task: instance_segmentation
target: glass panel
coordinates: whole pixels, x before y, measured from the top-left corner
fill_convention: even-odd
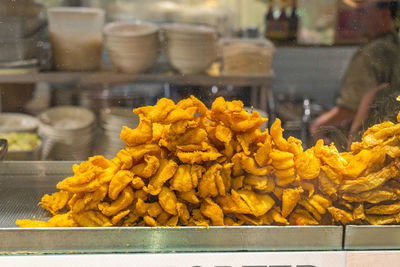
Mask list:
[[[102,212],[105,225],[116,225],[137,207],[132,200],[119,215],[106,212],[118,195],[108,187],[99,193],[99,187],[115,178],[129,190],[133,190],[150,204],[158,202],[161,190],[174,201],[173,207],[157,207],[157,216],[147,211],[141,213],[137,225],[170,225],[351,224],[398,224],[400,214],[398,173],[399,161],[399,125],[400,51],[398,1],[390,0],[168,0],[115,1],[95,0],[0,0],[0,129],[1,149],[0,155],[10,161],[29,161],[42,171],[37,161],[71,161],[90,161],[73,169],[89,188],[86,197],[104,192],[104,197],[90,207],[92,212]],[[99,172],[106,168],[108,177],[93,181],[86,163]],[[59,189],[69,191],[68,200],[75,193],[75,200],[83,196],[79,186]],[[113,161],[108,161],[94,155],[101,155]],[[116,176],[121,170],[126,176]]]

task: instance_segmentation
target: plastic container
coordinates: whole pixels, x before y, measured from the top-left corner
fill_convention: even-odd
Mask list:
[[[57,70],[76,71],[89,71],[99,69],[101,65],[102,37],[102,30],[104,22],[104,10],[99,8],[69,7],[48,8],[49,27],[51,46],[52,44],[53,65]]]
[[[273,75],[272,64],[272,59],[275,48],[273,44],[269,40],[259,39],[224,39],[222,42],[222,51],[223,73],[227,75]]]

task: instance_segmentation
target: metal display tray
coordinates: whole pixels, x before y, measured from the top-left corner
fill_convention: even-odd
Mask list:
[[[349,225],[345,227],[344,244],[344,249],[349,250],[400,250],[400,225],[387,225],[383,226],[361,225],[358,226],[354,225]]]
[[[72,162],[0,162],[0,254],[53,253],[104,253],[149,252],[153,253],[172,252],[273,251],[342,250],[343,227],[339,226],[251,226],[229,227],[176,227],[172,228],[152,227],[62,228],[17,228],[14,220],[21,219],[33,219],[46,220],[50,218],[50,214],[38,205],[43,194],[55,192],[57,182],[72,174]]]

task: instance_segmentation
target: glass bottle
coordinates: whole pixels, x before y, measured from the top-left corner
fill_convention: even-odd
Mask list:
[[[289,18],[289,38],[288,38],[290,42],[296,42],[297,40],[297,33],[299,21],[299,17],[297,13],[297,0],[293,0],[291,14]]]

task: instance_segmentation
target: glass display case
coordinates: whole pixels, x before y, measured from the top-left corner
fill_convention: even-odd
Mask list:
[[[396,260],[400,258],[400,163],[399,123],[400,41],[398,30],[398,2],[393,0],[272,1],[208,0],[141,1],[65,0],[0,0],[0,241],[0,264],[57,264],[65,259],[81,266],[90,261],[103,265],[105,256],[122,266],[135,262],[147,266],[360,266],[367,259],[373,259],[379,264],[387,257]]]

